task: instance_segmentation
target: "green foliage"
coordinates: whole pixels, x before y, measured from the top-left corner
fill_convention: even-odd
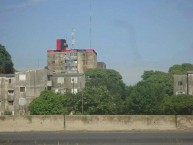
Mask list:
[[[81,97],[82,94],[84,98],[84,114],[102,114],[100,115],[107,114],[123,114],[124,108],[124,102],[127,92],[127,88],[125,84],[123,83],[122,76],[117,71],[110,69],[90,69],[85,73],[86,77],[86,87],[83,92],[80,93],[75,96],[79,95],[78,98],[82,98]],[[77,105],[79,112],[81,112],[80,106],[81,106],[80,102],[79,101],[79,105]]]
[[[29,106],[29,110],[32,115],[48,115],[63,114],[63,106],[64,98],[60,95],[58,95],[51,91],[43,91],[40,95],[40,96],[36,98],[31,102]]]
[[[185,64],[179,65],[177,64],[172,66],[171,68],[170,66],[169,73],[178,75],[182,75],[187,73],[187,71],[193,71],[193,64],[187,63],[183,63]]]
[[[12,115],[12,111],[8,110],[5,110],[4,113],[4,115]]]
[[[193,96],[187,95],[176,95],[172,96],[168,96],[164,98],[161,108],[163,114],[172,115],[192,115],[193,113]]]
[[[130,94],[127,98],[125,104],[126,102],[126,109],[127,113],[132,114],[160,114],[160,106],[164,96],[173,94],[173,84],[172,77],[170,74],[158,71],[145,71],[143,75],[142,76],[143,80],[139,82],[131,89]]]
[[[91,86],[89,87],[96,86],[103,86],[107,87],[108,92],[109,90],[110,95],[115,95],[119,96],[123,98],[125,97],[125,84],[123,83],[122,76],[117,71],[110,69],[89,69],[85,74],[87,79],[86,82],[86,86]]]
[[[86,85],[85,89],[81,92],[74,94],[68,93],[64,95],[59,95],[54,93],[50,91],[45,91],[41,93],[40,97],[33,100],[29,106],[29,110],[31,111],[31,114],[38,115],[42,114],[46,115],[51,114],[69,114],[73,111],[73,114],[104,115],[129,114],[170,114],[192,114],[193,106],[193,96],[184,96],[186,95],[173,96],[173,74],[183,74],[192,69],[192,64],[183,64],[181,65],[175,65],[171,67],[168,73],[159,71],[145,71],[142,77],[142,81],[138,82],[135,86],[127,86],[123,83],[121,75],[117,71],[108,69],[91,69],[86,72]]]
[[[152,70],[148,71],[144,71],[144,74],[140,77],[144,80],[147,80],[149,78],[153,75],[155,75],[155,72]]]
[[[164,91],[164,87],[160,84],[154,84],[154,85],[149,82],[145,82],[141,81],[136,85],[132,91],[130,96],[126,99],[127,110],[129,114],[159,114],[160,107],[162,99],[163,99]]]
[[[151,72],[151,76],[150,74],[149,77],[143,80],[145,82],[149,82],[152,87],[155,86],[159,85],[162,90],[165,95],[173,95],[173,75],[171,75],[171,74],[159,71],[154,71],[156,72],[150,71]]]
[[[102,115],[109,114],[109,115],[118,114],[120,113],[118,108],[122,105],[117,103],[121,102],[121,100],[120,96],[115,96],[111,95],[106,86],[95,86],[91,87],[87,87],[83,93],[84,101],[84,109],[86,114],[98,114]]]
[[[74,112],[75,114],[79,114],[84,113],[82,114],[97,115],[101,115],[110,114],[108,115],[118,114],[121,112],[121,108],[120,108],[122,101],[120,97],[118,96],[111,96],[108,90],[105,86],[90,86],[92,87],[87,87],[83,90],[85,91],[80,92],[75,95],[69,94],[67,99],[64,103],[64,106],[67,108],[68,112]]]
[[[13,73],[14,72],[13,63],[11,59],[11,56],[10,55],[6,50],[4,46],[0,44],[0,73],[6,74]]]

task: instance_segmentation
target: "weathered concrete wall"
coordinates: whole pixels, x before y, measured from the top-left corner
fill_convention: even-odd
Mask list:
[[[177,129],[178,129],[193,130],[193,115],[178,115],[177,118]]]
[[[47,70],[45,69],[37,69],[33,70],[29,70],[15,73],[15,83],[14,94],[15,92],[14,99],[14,107],[15,115],[20,115],[27,114],[28,112],[28,105],[30,104],[32,100],[39,96],[41,92],[47,88]],[[19,103],[19,101],[21,98],[26,100],[26,104],[24,106],[20,106]]]
[[[55,131],[64,130],[64,116],[60,115],[56,115],[52,116],[0,116],[0,132],[11,131]]]
[[[193,115],[182,116],[182,115],[178,116],[170,115],[120,115],[122,116],[114,115],[92,115],[88,116],[84,115],[80,116],[76,115],[72,116],[52,115],[42,116],[35,116],[0,116],[0,132],[4,132],[9,131],[9,132],[20,131],[60,131],[64,130],[71,131],[82,131],[80,130],[89,131],[120,131],[143,130],[193,130]]]
[[[66,130],[80,130],[99,131],[106,131],[111,130],[120,131],[139,130],[172,130],[176,129],[176,120],[175,116],[171,116],[149,115],[136,115],[110,116],[104,116],[98,115],[100,116],[95,115],[97,116],[65,116],[65,124]]]

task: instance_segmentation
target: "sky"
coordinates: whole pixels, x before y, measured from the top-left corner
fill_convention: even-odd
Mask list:
[[[22,70],[38,68],[44,68],[47,64],[47,50],[52,50],[56,48],[56,39],[61,38],[66,39],[70,49],[71,47],[71,35],[72,29],[75,29],[75,49],[86,49],[92,47],[97,53],[97,59],[106,63],[107,68],[116,70],[122,75],[124,82],[128,85],[133,85],[140,81],[144,71],[151,70],[155,70],[167,72],[169,68],[175,64],[189,63],[193,63],[193,0],[0,0],[0,44],[4,45],[12,57],[14,63],[14,67],[18,70]],[[90,34],[91,27],[91,36]]]

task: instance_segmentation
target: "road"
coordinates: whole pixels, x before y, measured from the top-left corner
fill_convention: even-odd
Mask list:
[[[193,131],[166,131],[156,132],[158,131],[152,132],[153,131],[145,132],[69,132],[63,131],[61,132],[8,132],[0,133],[0,145],[193,145]]]

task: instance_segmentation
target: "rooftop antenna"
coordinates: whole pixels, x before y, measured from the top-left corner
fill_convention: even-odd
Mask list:
[[[71,41],[72,48],[74,48],[75,42],[75,30],[76,32],[75,28],[72,28],[71,37],[72,40]]]
[[[90,1],[90,19],[89,17],[90,27],[89,31],[90,35],[90,48],[92,48],[92,5],[91,0]]]

